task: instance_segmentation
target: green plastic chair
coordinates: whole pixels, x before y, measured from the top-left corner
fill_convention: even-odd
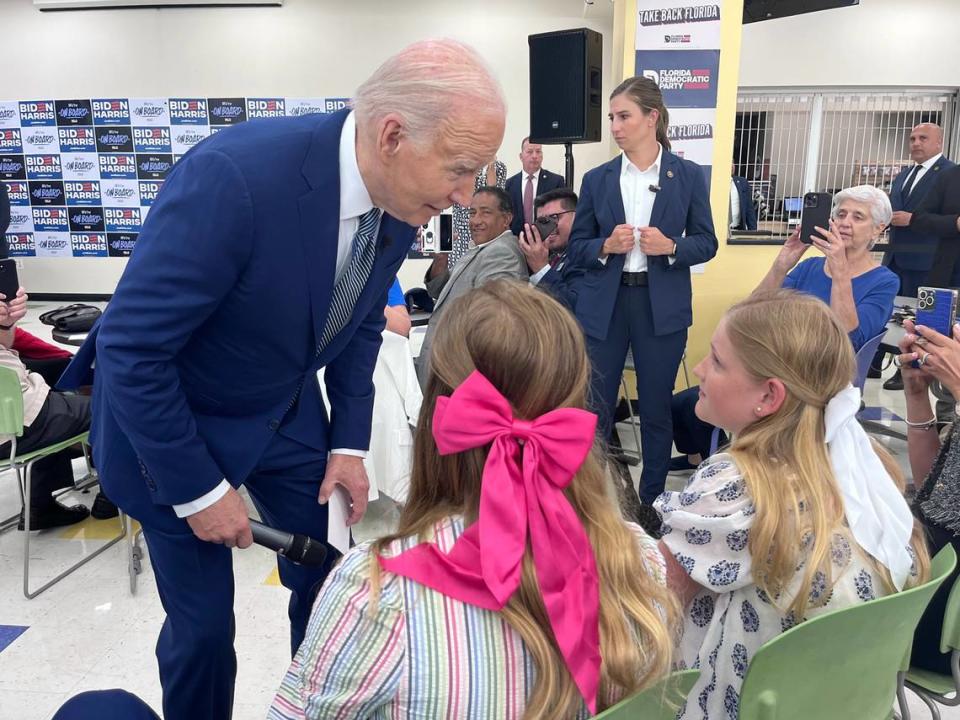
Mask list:
[[[83,445],[87,465],[90,472],[88,433],[84,432],[61,442],[17,456],[17,439],[23,435],[23,398],[19,378],[16,372],[9,368],[0,368],[0,442],[10,441],[10,458],[0,460],[0,471],[13,470],[17,477],[24,508],[30,508],[31,479],[32,465],[38,460],[79,443]],[[77,562],[32,592],[29,585],[30,563],[30,513],[24,511],[24,564],[23,591],[26,599],[32,599],[104,551],[124,537],[126,524],[121,517],[121,532],[97,550],[85,555]],[[13,520],[18,519],[19,515],[15,515]]]
[[[952,674],[942,674],[918,668],[910,668],[906,671],[904,679],[905,686],[916,693],[929,709],[933,718],[939,720],[941,716],[938,706],[953,707],[960,705],[960,580],[954,582],[949,594],[944,615],[940,646],[941,653],[951,653],[950,662]],[[910,720],[910,713],[905,703],[901,703],[901,714],[904,720]],[[952,693],[955,697],[946,697]]]
[[[894,698],[901,695],[898,673],[911,646],[914,631],[924,610],[937,589],[953,570],[957,561],[953,547],[947,546],[932,560],[931,581],[922,585],[872,601],[817,616],[783,633],[763,646],[752,658],[741,691],[738,720],[884,720],[891,717]]]
[[[700,670],[689,670],[672,673],[650,687],[626,699],[595,716],[595,720],[673,720],[699,676]]]

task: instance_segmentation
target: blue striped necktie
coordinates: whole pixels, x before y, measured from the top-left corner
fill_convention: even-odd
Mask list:
[[[347,267],[335,285],[324,331],[318,352],[322,351],[329,343],[347,324],[353,312],[354,307],[369,277],[374,264],[376,252],[376,238],[381,212],[379,208],[373,208],[360,217],[357,230],[353,239],[351,256]]]

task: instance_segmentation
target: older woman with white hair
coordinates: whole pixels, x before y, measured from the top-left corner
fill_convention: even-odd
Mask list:
[[[856,350],[882,331],[891,314],[899,283],[897,276],[872,257],[871,250],[890,222],[893,211],[887,195],[874,186],[862,185],[842,190],[834,196],[830,228],[817,228],[819,234],[811,235],[809,244],[801,241],[798,228],[786,241],[770,269],[755,291],[767,291],[782,288],[791,288],[814,295],[830,305],[840,318]],[[818,248],[824,255],[797,262],[812,247]]]
[[[830,228],[817,228],[822,234],[811,235],[810,243],[801,242],[798,229],[787,239],[768,272],[754,292],[771,291],[781,288],[790,288],[818,297],[835,311],[848,333],[855,350],[880,333],[890,317],[899,285],[898,276],[872,258],[870,251],[891,221],[892,209],[887,195],[874,186],[862,185],[843,190],[834,196]],[[700,388],[694,387],[674,395],[671,405],[675,445],[682,454],[671,459],[670,471],[694,469],[709,453],[713,426],[698,418],[694,411]],[[811,247],[818,248],[824,255],[798,262]]]

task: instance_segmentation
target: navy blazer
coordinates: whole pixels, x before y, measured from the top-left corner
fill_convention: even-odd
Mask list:
[[[667,256],[648,257],[648,279],[655,334],[662,335],[680,331],[692,325],[690,266],[713,259],[718,249],[704,173],[700,166],[663,150],[658,191],[654,202],[649,224],[677,242],[676,259],[671,265]],[[610,255],[605,264],[598,260],[603,244],[616,226],[626,222],[620,186],[622,155],[585,173],[569,244],[568,260],[563,273],[571,273],[578,267],[585,271],[577,284],[575,314],[587,335],[599,340],[605,340],[614,310],[625,259],[623,254]]]
[[[318,339],[322,336],[332,295],[339,233],[339,142],[347,110],[331,115],[252,120],[219,132],[197,146],[175,165],[150,213],[111,302],[75,362],[90,364],[95,343],[96,374],[93,401],[92,440],[100,473],[110,480],[110,498],[128,507],[136,503],[181,504],[205,495],[225,478],[236,487],[251,473],[275,431],[323,452],[336,447],[363,449],[368,447],[374,389],[371,377],[381,341],[387,293],[416,230],[386,214],[381,219],[375,264],[348,323],[318,355]],[[315,376],[322,366],[332,411],[328,421]],[[80,378],[86,368],[69,368],[68,373]]]
[[[524,174],[522,171],[507,179],[504,190],[510,195],[513,211],[513,218],[511,224],[511,231],[518,236],[523,229],[523,184],[522,179]],[[538,196],[552,190],[567,186],[564,177],[541,168],[538,179],[537,190]]]
[[[739,198],[740,216],[740,223],[735,228],[749,231],[753,231],[757,229],[757,218],[756,211],[753,204],[752,190],[747,179],[739,176],[732,176],[732,180],[737,190]]]
[[[926,234],[911,226],[901,227],[892,226],[890,233],[891,249],[884,258],[887,263],[891,257],[896,261],[896,266],[905,270],[926,271],[931,269],[939,239],[937,235]],[[896,177],[891,186],[890,199],[893,211],[905,211],[913,213],[920,207],[922,201],[936,182],[942,171],[954,167],[955,163],[942,156],[928,170],[914,186],[908,197],[904,198],[903,187],[908,176],[915,166],[911,166],[902,170]],[[922,252],[898,252],[898,249],[911,246],[929,246],[929,250]]]

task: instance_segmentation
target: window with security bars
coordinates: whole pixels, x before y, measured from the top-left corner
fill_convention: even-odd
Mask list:
[[[934,122],[944,129],[944,153],[956,146],[960,129],[955,127],[957,93],[950,91],[919,91],[859,90],[820,92],[741,90],[738,96],[732,173],[749,180],[758,219],[757,233],[781,239],[799,223],[804,193],[813,191],[834,193],[852,185],[871,184],[889,192],[892,180],[901,169],[912,164],[908,141],[911,129],[922,122]]]

